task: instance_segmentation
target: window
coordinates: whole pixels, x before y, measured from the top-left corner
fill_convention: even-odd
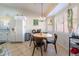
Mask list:
[[[70,16],[68,15],[68,10],[66,10],[61,13],[59,15],[57,15],[54,17],[54,20],[55,20],[55,24],[54,23],[55,31],[57,31],[57,32],[65,32],[65,33],[68,33],[70,31],[76,32],[77,29],[77,26],[78,26],[77,24],[79,24],[77,23],[77,6],[75,6],[72,8],[72,13],[70,14]],[[72,16],[71,15],[72,14]],[[69,18],[68,17],[69,17]],[[71,18],[72,17],[72,18]],[[70,18],[71,18],[71,19]],[[69,20],[68,20],[69,19]]]
[[[62,12],[61,14],[60,14],[56,16],[55,17],[55,31],[60,32],[64,32],[64,17],[63,19],[64,15]]]
[[[68,33],[68,26],[67,15],[67,11],[65,11],[64,14],[64,32]]]
[[[55,27],[55,31],[60,32],[64,32],[68,33],[68,28],[67,15],[67,10],[63,11],[65,12],[60,13],[60,14],[55,16],[54,21],[55,19],[55,25],[54,23]]]
[[[62,14],[60,15],[58,15],[57,24],[57,32],[63,32],[63,19]]]
[[[76,32],[77,28],[77,7],[73,7],[72,10],[73,8],[73,32]]]

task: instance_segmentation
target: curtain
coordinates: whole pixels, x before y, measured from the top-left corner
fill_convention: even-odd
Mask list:
[[[71,33],[73,28],[73,11],[70,7],[70,9],[68,9],[68,27],[69,33]]]

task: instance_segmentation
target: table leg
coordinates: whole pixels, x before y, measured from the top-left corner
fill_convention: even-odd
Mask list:
[[[46,53],[48,45],[47,42],[47,37],[46,39],[45,50]]]

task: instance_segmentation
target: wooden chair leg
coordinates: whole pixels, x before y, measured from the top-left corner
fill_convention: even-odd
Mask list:
[[[44,50],[46,53],[46,46],[44,44]]]
[[[43,56],[42,47],[40,47],[41,51],[41,56]]]
[[[31,46],[32,41],[31,39],[29,46]]]
[[[57,50],[56,43],[54,46],[56,54],[57,54]]]
[[[35,45],[33,50],[32,57],[34,55],[35,47]]]
[[[46,38],[45,50],[46,53],[48,47],[47,40]]]
[[[46,53],[48,46],[48,45],[46,42],[45,51]]]

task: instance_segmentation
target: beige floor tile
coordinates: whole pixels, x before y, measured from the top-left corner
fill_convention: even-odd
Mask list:
[[[11,52],[8,52],[13,56],[32,56],[33,48],[33,43],[30,47],[29,44],[29,40],[28,42],[20,43],[8,43],[4,44],[5,48],[7,47],[9,49],[7,50]],[[43,50],[43,55],[46,56],[67,56],[68,54],[68,50],[65,50],[62,46],[58,45],[57,46],[57,55],[55,52],[54,46],[52,45],[48,45],[48,47],[47,52],[44,52]],[[38,51],[36,48],[34,55],[35,56],[41,56],[41,52],[39,48]],[[1,46],[0,45],[0,47],[1,47]]]

